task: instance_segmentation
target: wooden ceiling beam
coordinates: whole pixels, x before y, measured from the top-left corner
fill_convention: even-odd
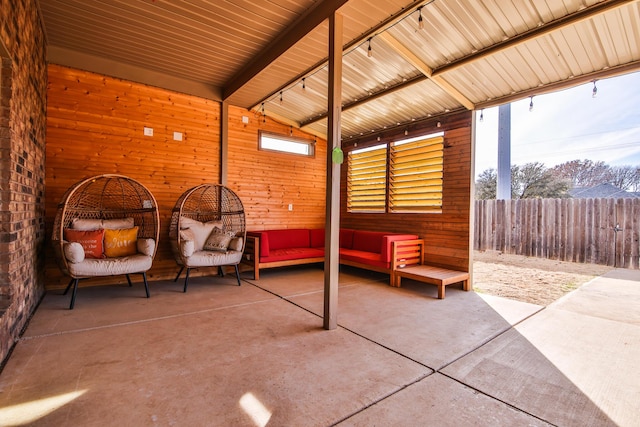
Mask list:
[[[474,110],[474,104],[458,90],[441,76],[434,76],[432,68],[425,63],[409,48],[397,39],[387,32],[377,35],[397,53],[420,71],[424,75],[429,78],[442,89],[454,98],[459,103],[469,110]]]
[[[391,93],[425,80],[427,77],[423,75],[419,74],[414,77],[394,85],[392,85],[385,89],[354,101],[343,104],[342,109],[343,112]],[[327,112],[306,119],[299,123],[299,127],[304,127],[327,118]]]
[[[288,30],[283,32],[264,49],[262,54],[257,56],[240,70],[230,81],[225,84],[222,90],[222,99],[226,100],[289,49],[326,19],[330,17],[338,9],[345,4],[349,0],[324,0],[319,2],[298,19]]]
[[[419,8],[432,3],[436,0],[415,0],[408,5],[404,7],[400,13],[392,15],[375,26],[343,46],[343,54],[350,51],[353,47],[362,43],[373,35],[385,32],[389,28],[409,15],[413,13]],[[249,109],[254,111],[264,102],[283,90],[300,81],[302,77],[314,74],[318,70],[326,66],[328,62],[328,57],[324,57],[323,59],[288,81],[277,89],[266,96]]]

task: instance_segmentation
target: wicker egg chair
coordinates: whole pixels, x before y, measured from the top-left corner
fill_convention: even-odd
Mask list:
[[[181,267],[174,281],[176,282],[186,267],[186,274],[183,292],[187,291],[190,269],[201,267],[218,267],[218,273],[224,276],[223,266],[234,266],[238,285],[240,286],[238,266],[242,258],[246,236],[246,229],[244,207],[239,197],[230,189],[222,185],[214,184],[202,184],[185,191],[179,198],[173,208],[169,233],[169,237],[176,262]],[[216,232],[223,233],[231,238],[226,246],[212,248],[208,246],[211,236]]]
[[[129,286],[133,286],[129,274],[142,274],[147,298],[150,298],[146,272],[151,266],[155,255],[159,236],[159,215],[156,200],[147,188],[137,181],[122,175],[106,174],[82,180],[67,190],[59,204],[52,232],[52,241],[58,264],[63,273],[72,278],[64,292],[65,296],[73,284],[70,310],[74,307],[79,280],[92,277],[126,275]],[[65,240],[65,233],[74,229],[102,232],[115,231],[127,231],[132,234],[126,242],[130,245],[126,250],[136,252],[119,254],[112,252],[108,257],[105,251],[101,256],[87,257],[80,244]],[[105,247],[109,245],[103,241]]]

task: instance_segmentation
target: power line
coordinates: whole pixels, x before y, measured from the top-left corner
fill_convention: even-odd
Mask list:
[[[632,126],[630,127],[621,128],[617,128],[610,130],[606,130],[594,132],[562,137],[533,140],[528,141],[530,142],[517,143],[513,145],[516,146],[533,145],[535,144],[550,143],[556,141],[564,141],[572,139],[583,138],[591,136],[599,135],[621,131],[638,129],[636,130],[640,131],[640,126]]]

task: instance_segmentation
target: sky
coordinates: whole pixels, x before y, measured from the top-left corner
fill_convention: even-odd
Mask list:
[[[592,82],[561,91],[533,97],[533,110],[529,111],[530,98],[511,103],[511,165],[520,165],[538,161],[550,167],[572,160],[584,160],[603,161],[611,166],[640,166],[640,72],[595,81],[598,95],[592,96],[593,86]],[[498,107],[483,110],[483,120],[479,121],[480,111],[476,113],[476,160],[475,169],[476,177],[489,168],[497,169],[498,121]]]

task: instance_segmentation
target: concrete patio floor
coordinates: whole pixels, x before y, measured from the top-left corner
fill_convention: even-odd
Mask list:
[[[242,286],[238,286],[233,275],[191,278],[188,293],[182,293],[182,284],[170,281],[150,282],[151,299],[145,299],[142,284],[79,288],[75,310],[68,310],[69,296],[48,292],[0,374],[0,425],[167,426],[501,426],[639,426],[640,402],[640,271],[615,270],[585,285],[547,308],[461,290],[459,285],[450,286],[445,300],[436,300],[436,287],[406,280],[400,289],[388,286],[388,276],[341,266],[337,330],[322,330],[323,272],[318,266],[265,270],[257,282],[244,272]]]

